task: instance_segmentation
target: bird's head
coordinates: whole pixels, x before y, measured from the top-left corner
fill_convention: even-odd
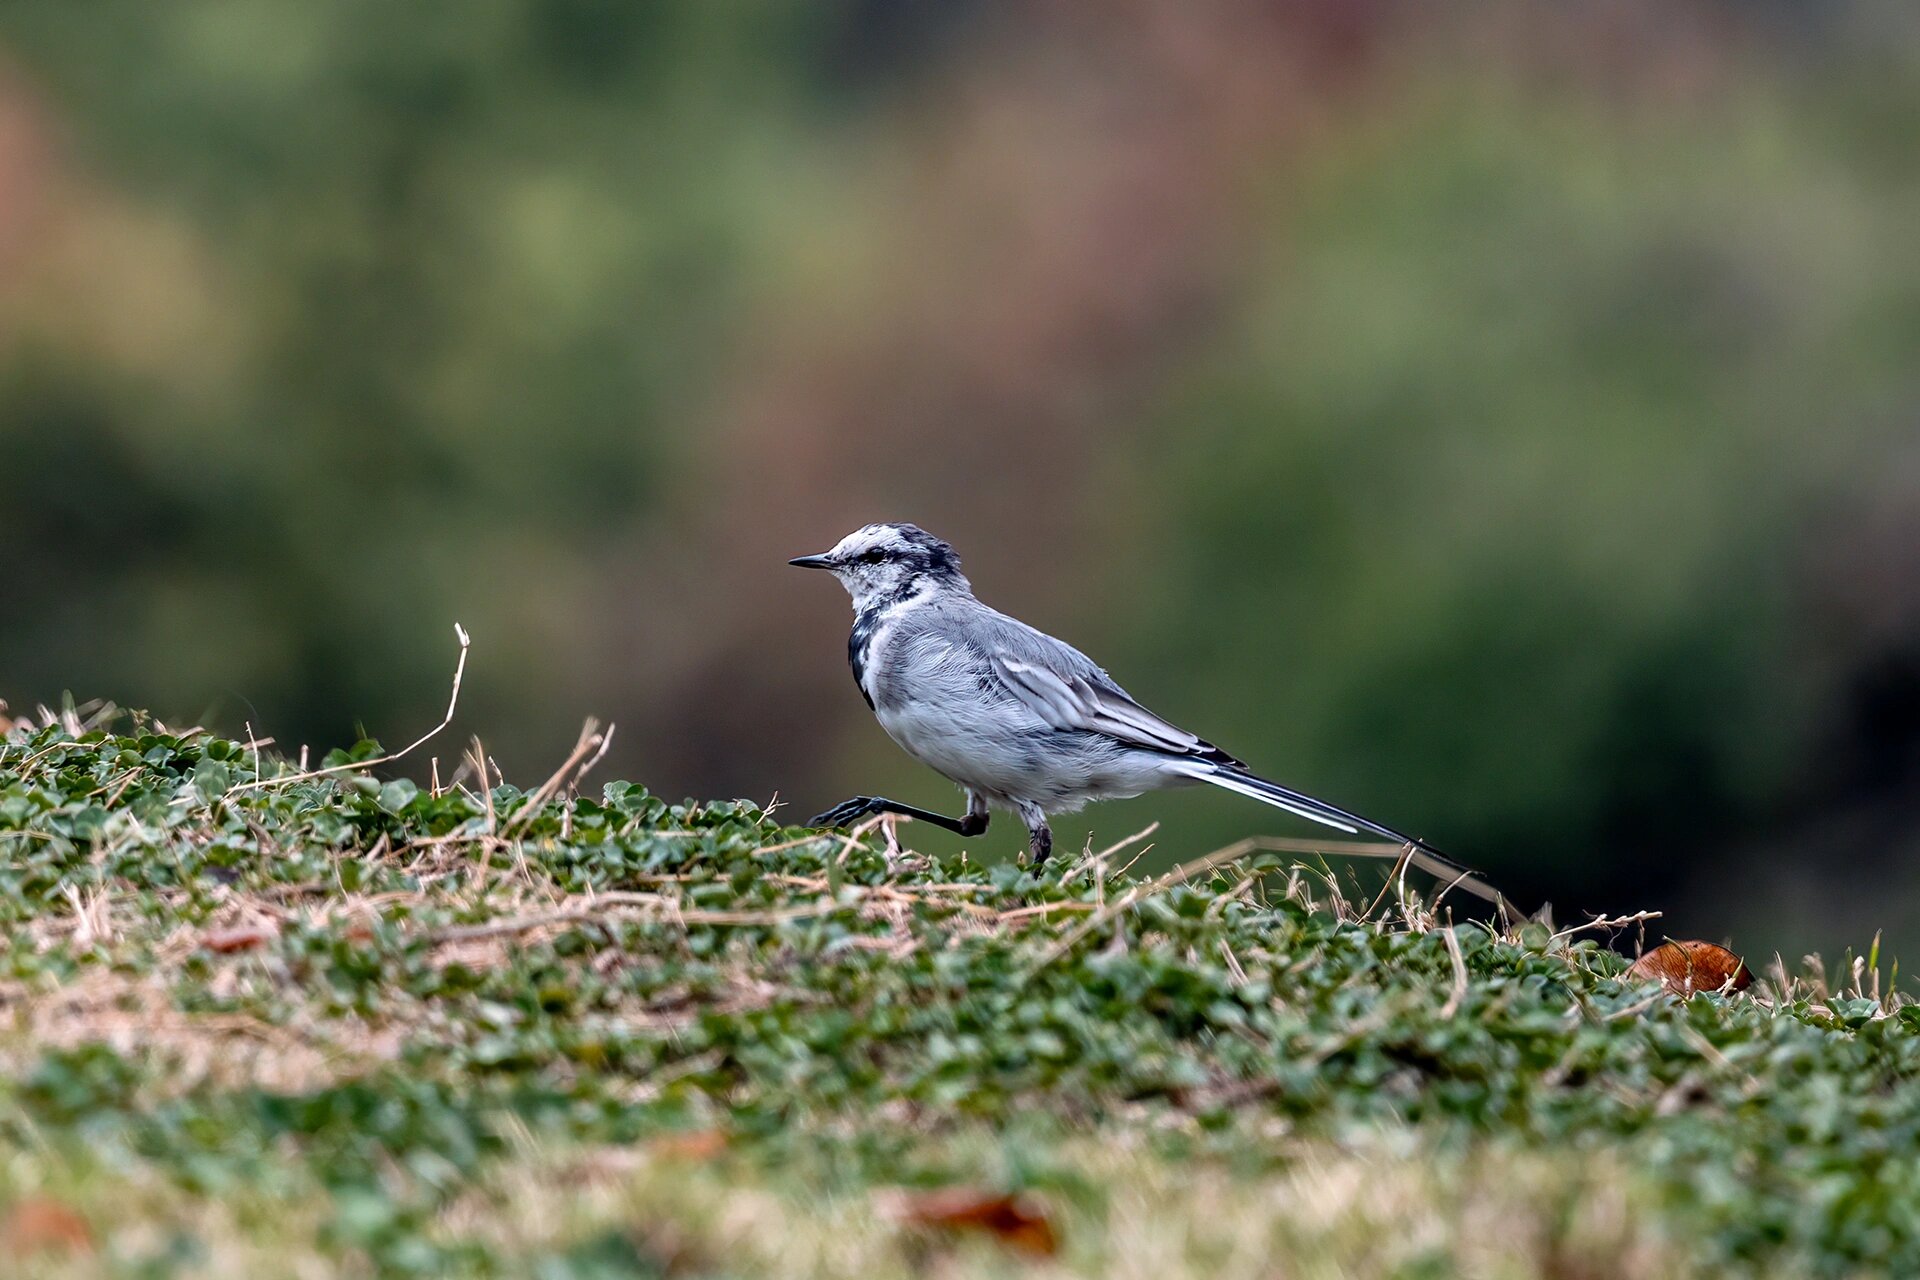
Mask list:
[[[848,591],[857,608],[911,596],[924,588],[969,590],[969,584],[960,571],[960,562],[951,545],[909,523],[874,523],[849,534],[827,553],[796,558],[788,563],[798,567],[826,569],[834,574]]]

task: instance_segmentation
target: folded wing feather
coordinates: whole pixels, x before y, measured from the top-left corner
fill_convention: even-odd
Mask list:
[[[1080,672],[1063,672],[998,651],[988,655],[1004,685],[1053,728],[1101,733],[1131,745],[1176,754],[1188,754],[1210,750],[1202,740],[1147,710],[1115,685]]]

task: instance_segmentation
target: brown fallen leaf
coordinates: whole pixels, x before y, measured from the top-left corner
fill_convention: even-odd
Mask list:
[[[202,945],[204,949],[220,954],[231,954],[263,946],[278,934],[277,928],[266,925],[237,927],[209,932],[203,936]]]
[[[93,1246],[93,1235],[85,1219],[64,1203],[47,1196],[31,1196],[15,1202],[0,1221],[0,1247],[7,1255],[17,1259],[44,1253],[89,1253]]]
[[[1026,1196],[1004,1194],[971,1187],[952,1187],[932,1190],[899,1192],[890,1209],[890,1216],[907,1226],[954,1231],[973,1231],[986,1233],[1010,1248],[1033,1257],[1053,1257],[1059,1250],[1058,1234],[1041,1206]]]
[[[648,1151],[658,1158],[691,1162],[701,1162],[713,1160],[725,1153],[730,1141],[724,1131],[714,1129],[675,1132],[663,1135],[648,1143]]]
[[[1658,980],[1670,992],[1684,996],[1699,992],[1737,991],[1746,989],[1752,983],[1752,975],[1740,957],[1726,948],[1705,941],[1690,940],[1667,942],[1640,956],[1630,968],[1628,976],[1645,980]]]

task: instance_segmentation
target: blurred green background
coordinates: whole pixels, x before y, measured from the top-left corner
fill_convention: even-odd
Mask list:
[[[873,518],[913,519],[956,542],[983,597],[1094,652],[1139,698],[1283,779],[1424,836],[1561,916],[1658,908],[1675,936],[1730,937],[1752,957],[1920,936],[1920,16],[1899,3],[1498,4],[825,0],[8,0],[0,16],[0,687],[17,711],[71,692],[325,748],[365,730],[397,745],[442,711],[459,619],[476,637],[459,721],[520,781],[545,778],[590,713],[619,725],[606,766],[668,795],[780,797],[803,815],[859,791],[951,807],[954,792],[888,744],[847,679],[842,594],[782,564]],[[1164,820],[1158,857],[1198,852],[1249,832],[1306,833],[1234,796],[1185,794],[1099,807],[1060,833],[1069,850]],[[1009,855],[1020,835],[997,826],[980,853]]]

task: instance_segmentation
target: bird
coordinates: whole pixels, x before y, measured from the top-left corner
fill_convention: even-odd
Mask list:
[[[1400,844],[1409,863],[1505,907],[1505,900],[1476,873],[1415,838],[1255,774],[1244,762],[1144,707],[1080,650],[977,600],[952,545],[911,523],[881,522],[855,529],[827,552],[793,558],[790,566],[829,571],[849,593],[854,611],[847,656],[859,691],[884,730],[906,753],[964,789],[967,808],[956,818],[880,796],[856,796],[808,820],[809,828],[841,828],[871,815],[892,814],[928,822],[968,838],[986,833],[993,809],[1014,811],[1026,825],[1032,866],[1046,863],[1053,844],[1049,818],[1097,800],[1123,798],[1173,786],[1208,783],[1351,835],[1364,831]]]

